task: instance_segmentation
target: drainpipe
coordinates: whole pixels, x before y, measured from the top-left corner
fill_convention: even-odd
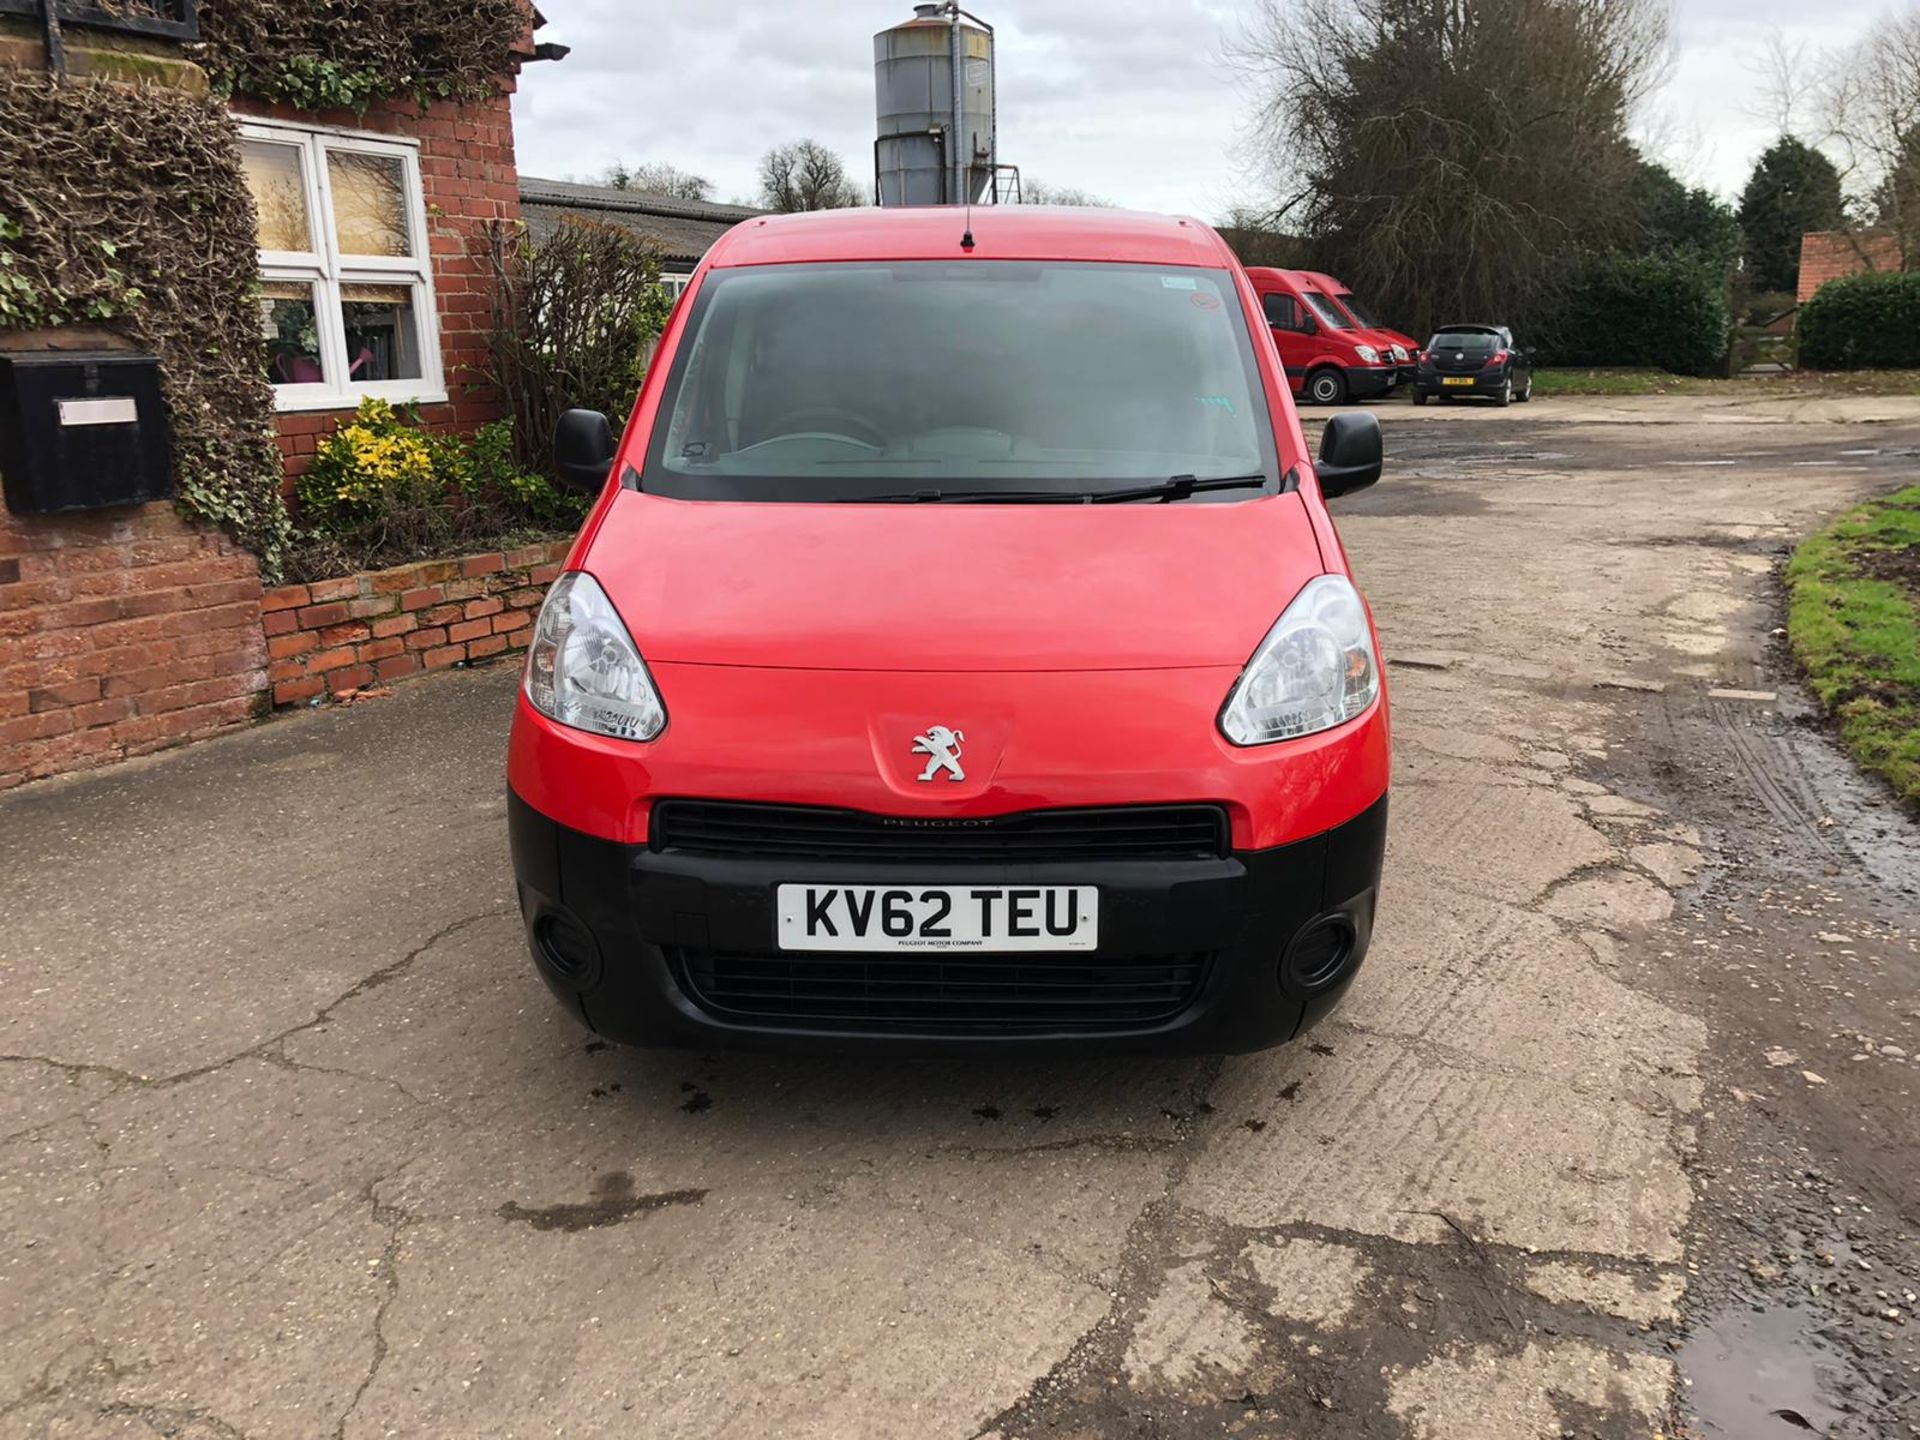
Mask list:
[[[59,0],[42,0],[43,35],[48,68],[58,81],[64,83],[67,77],[67,69],[61,20],[58,11]],[[956,113],[958,108],[958,92],[956,88]]]

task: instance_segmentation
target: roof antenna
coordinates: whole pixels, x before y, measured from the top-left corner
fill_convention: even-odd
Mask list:
[[[970,251],[975,248],[975,241],[971,227],[971,196],[968,192],[965,201],[965,226],[960,243],[963,250]]]

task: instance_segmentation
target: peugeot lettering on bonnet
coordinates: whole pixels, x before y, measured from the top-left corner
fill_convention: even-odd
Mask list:
[[[941,209],[831,212],[747,221],[715,246],[676,308],[622,439],[596,412],[570,411],[555,436],[561,473],[599,497],[538,619],[511,734],[509,826],[520,901],[538,973],[577,1019],[604,1036],[644,1045],[1245,1051],[1289,1040],[1336,1004],[1368,949],[1385,838],[1389,750],[1385,676],[1372,624],[1323,501],[1379,478],[1382,438],[1370,415],[1338,414],[1310,454],[1255,289],[1220,238],[1198,221],[1103,211],[1007,208]]]

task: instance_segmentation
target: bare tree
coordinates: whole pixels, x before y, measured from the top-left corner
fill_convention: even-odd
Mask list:
[[[1758,49],[1747,57],[1745,67],[1754,78],[1754,88],[1749,102],[1742,107],[1746,114],[1768,125],[1777,136],[1796,135],[1797,123],[1809,118],[1805,113],[1809,98],[1818,90],[1819,57],[1804,43],[1789,43],[1780,28],[1771,29]]]
[[[1023,179],[1020,187],[1021,203],[1086,208],[1112,208],[1112,202],[1079,187],[1052,184],[1039,179]]]
[[[1843,159],[1842,172],[1861,213],[1893,234],[1907,269],[1920,269],[1920,7],[1889,12],[1853,47],[1832,59],[1820,109],[1828,142]]]
[[[769,149],[760,161],[761,204],[780,214],[859,206],[864,198],[848,176],[843,161],[835,153],[811,139],[805,138]]]
[[[482,373],[505,396],[514,425],[513,438],[518,463],[527,470],[553,476],[552,435],[562,411],[576,404],[623,416],[631,407],[643,379],[653,342],[664,325],[672,303],[658,285],[659,257],[653,244],[615,225],[571,219],[536,245],[521,226],[495,220],[471,242],[471,252],[488,274],[489,322]]]
[[[1666,0],[1257,0],[1235,52],[1260,100],[1254,118],[1255,143],[1278,193],[1273,223],[1304,233],[1344,277],[1419,328],[1441,319],[1527,317],[1546,302],[1564,251],[1623,237],[1636,222],[1630,190],[1640,162],[1626,136],[1630,118],[1662,73],[1668,54]]]
[[[1252,206],[1234,205],[1214,227],[1244,265],[1286,268],[1306,268],[1311,258],[1308,243],[1297,235],[1289,233],[1276,216]]]
[[[649,161],[629,166],[618,161],[604,172],[603,183],[616,189],[661,195],[691,201],[711,200],[714,186],[709,179],[662,161]]]

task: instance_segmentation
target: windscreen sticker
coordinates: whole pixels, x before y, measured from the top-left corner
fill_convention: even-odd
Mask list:
[[[1191,291],[1198,289],[1198,282],[1194,277],[1186,276],[1161,276],[1161,283],[1165,289]]]

